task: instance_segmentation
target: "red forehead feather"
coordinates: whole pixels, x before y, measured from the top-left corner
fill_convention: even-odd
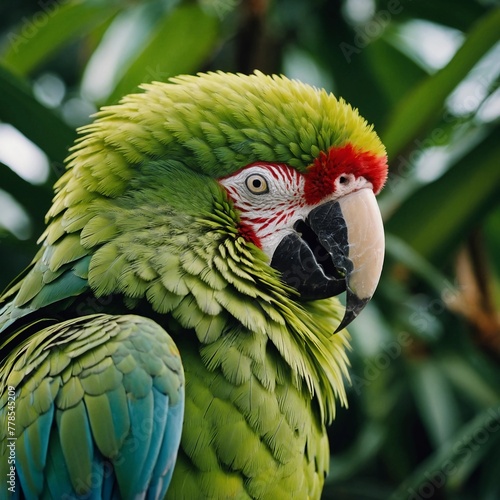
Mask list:
[[[334,181],[341,174],[352,174],[358,177],[362,176],[367,180],[372,183],[374,193],[377,194],[383,186],[387,177],[387,159],[385,155],[379,156],[369,152],[356,149],[351,143],[340,147],[333,147],[329,149],[327,153],[321,152],[312,165],[308,169],[306,176],[305,192],[306,202],[311,205],[319,202],[324,198],[334,192],[335,188]]]

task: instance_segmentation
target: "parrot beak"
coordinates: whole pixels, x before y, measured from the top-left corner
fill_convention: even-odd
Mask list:
[[[355,318],[370,300],[376,288],[381,274],[385,248],[382,218],[373,191],[368,188],[350,193],[338,200],[327,202],[313,209],[308,215],[305,221],[298,222],[295,226],[296,232],[288,235],[280,242],[275,251],[270,265],[281,272],[283,280],[299,292],[302,300],[314,300],[334,296],[346,291],[346,306],[345,315],[335,333],[344,328]]]

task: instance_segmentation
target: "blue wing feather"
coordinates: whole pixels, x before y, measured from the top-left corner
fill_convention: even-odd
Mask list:
[[[129,399],[129,413],[131,424],[132,432],[126,439],[119,456],[115,464],[115,470],[121,493],[129,492],[134,496],[139,493],[144,492],[149,482],[149,478],[141,477],[141,467],[146,459],[151,440],[151,432],[154,403],[152,394],[148,393],[146,397],[138,399]]]
[[[50,438],[44,473],[45,477],[46,493],[53,498],[67,498],[74,494],[74,491],[71,485],[71,481],[64,458],[64,457],[58,433],[52,431]]]
[[[151,478],[153,473],[153,469],[159,458],[159,454],[163,437],[166,432],[167,418],[169,403],[168,395],[162,394],[155,388],[153,386],[152,390],[154,401],[154,408],[152,418],[152,428],[151,439],[147,457],[143,464],[141,471],[141,476]]]
[[[37,420],[31,424],[19,438],[16,442],[16,453],[18,460],[17,471],[19,475],[21,483],[25,485],[26,495],[36,497],[43,490],[44,478],[44,464],[49,442],[50,432],[54,415],[54,405],[52,404],[47,412],[39,416]],[[25,466],[29,463],[29,467]]]
[[[33,420],[26,429],[17,429],[20,449],[17,458],[17,481],[26,497],[72,497],[85,499],[130,497],[159,498],[165,494],[173,469],[181,435],[184,399],[184,382],[182,365],[173,341],[161,327],[149,319],[136,316],[92,315],[60,323],[37,332],[18,347],[6,360],[0,374],[0,386],[4,388],[15,383],[18,395],[17,410]],[[69,356],[72,362],[51,365],[51,379],[56,382],[49,390],[42,390],[32,398],[29,389],[38,375],[44,384],[47,371],[43,372],[43,364],[48,350],[51,356]],[[100,394],[106,395],[107,411],[100,411],[100,405],[85,403]],[[78,349],[71,351],[80,333],[85,338],[86,350],[79,344]],[[6,415],[6,405],[0,408],[0,418]],[[5,480],[0,486],[0,498],[6,485]],[[75,377],[82,382],[75,384]],[[1,397],[5,401],[5,390]]]
[[[184,396],[182,393],[181,400],[175,405],[170,405],[167,414],[166,431],[163,436],[159,456],[152,474],[150,489],[147,499],[163,498],[167,491],[173,472],[176,460],[178,447],[174,444],[179,442],[181,437],[182,431],[184,412]]]

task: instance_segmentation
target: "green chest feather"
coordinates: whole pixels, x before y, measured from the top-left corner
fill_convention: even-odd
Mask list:
[[[317,406],[304,392],[293,385],[289,368],[280,361],[275,350],[262,335],[245,332],[245,343],[237,342],[238,336],[222,341],[225,345],[225,356],[217,356],[217,345],[206,346],[200,352],[181,343],[186,380],[186,415],[177,463],[167,497],[172,499],[223,498],[247,499],[282,498],[319,498],[329,461],[328,442],[324,425],[320,420]]]

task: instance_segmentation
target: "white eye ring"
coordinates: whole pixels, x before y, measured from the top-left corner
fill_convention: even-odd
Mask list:
[[[245,180],[246,186],[251,193],[256,194],[261,194],[268,193],[269,189],[268,184],[266,179],[263,175],[257,174],[250,174]]]

